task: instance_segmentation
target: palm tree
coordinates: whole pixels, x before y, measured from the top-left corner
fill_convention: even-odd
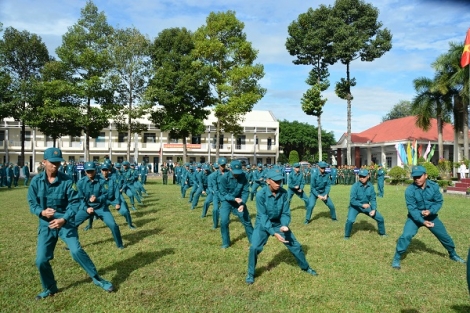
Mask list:
[[[413,80],[415,91],[416,89],[417,94],[412,103],[413,112],[417,112],[416,126],[426,131],[431,127],[431,118],[437,118],[438,142],[439,159],[443,157],[443,124],[449,117],[450,113],[452,110],[452,98],[449,93],[445,94],[441,93],[438,88],[437,79],[432,80],[425,77],[421,77]]]
[[[469,89],[464,87],[469,85],[469,71],[465,68],[460,68],[460,60],[463,49],[463,43],[456,43],[450,42],[448,52],[439,56],[432,65],[437,72],[436,78],[437,87],[441,93],[445,94],[449,93],[453,98],[454,103],[453,108],[454,132],[455,141],[454,150],[454,161],[458,162],[458,135],[461,131],[464,135],[463,137],[464,147],[464,156],[467,160],[469,157],[469,140],[467,135],[468,133],[468,111]]]

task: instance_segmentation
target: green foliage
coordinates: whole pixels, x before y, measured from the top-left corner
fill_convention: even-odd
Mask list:
[[[303,123],[296,121],[291,122],[284,120],[279,122],[280,133],[279,136],[279,144],[283,149],[285,154],[288,155],[291,150],[295,150],[299,152],[299,154],[303,156],[307,154],[307,152],[313,155],[319,153],[317,137],[318,129],[314,126],[307,123]],[[329,150],[330,146],[336,143],[333,132],[327,132],[322,129],[322,146],[325,151]]]
[[[283,153],[281,154],[279,154],[279,156],[278,161],[283,164],[289,163],[289,160],[287,156]]]
[[[290,151],[289,156],[289,163],[292,164],[293,164],[300,161],[299,157],[299,153],[295,150],[291,150],[293,151]]]
[[[435,181],[437,182],[439,186],[445,190],[446,190],[448,186],[452,186],[452,180],[439,180]]]
[[[315,84],[303,94],[301,101],[302,106],[302,110],[308,115],[319,116],[323,113],[322,109],[327,100],[328,99],[322,99],[321,94],[321,89],[319,85]]]
[[[127,132],[127,159],[130,159],[130,151],[132,136],[135,133],[140,133],[147,130],[148,126],[137,121],[148,113],[151,105],[143,103],[144,92],[146,91],[151,66],[149,49],[150,41],[135,28],[115,29],[110,42],[110,55],[113,65],[110,69],[110,79],[116,87],[116,95],[115,103],[119,106],[117,114],[113,114],[113,118],[117,126],[118,132]]]
[[[195,33],[195,48],[193,52],[196,57],[202,59],[202,62],[210,67],[211,89],[214,93],[215,103],[214,114],[217,119],[216,128],[216,138],[218,138],[222,128],[226,132],[236,133],[240,131],[239,122],[244,114],[251,111],[253,107],[264,95],[266,91],[257,82],[264,77],[264,67],[260,64],[254,64],[258,51],[253,48],[251,43],[246,40],[246,35],[243,30],[245,25],[236,18],[234,10],[226,12],[211,12],[206,19],[206,24],[197,29]],[[219,154],[219,147],[217,144],[216,158]]]
[[[407,171],[399,166],[395,166],[388,171],[388,175],[389,175],[392,181],[392,184],[398,182],[403,182],[407,177]]]
[[[439,171],[438,169],[433,163],[429,162],[420,163],[425,169],[427,174],[429,179],[434,180],[439,176]]]
[[[86,5],[81,11],[81,15],[78,21],[68,29],[62,38],[62,44],[55,51],[63,64],[60,68],[65,71],[61,75],[66,82],[74,86],[75,92],[73,96],[79,99],[81,111],[80,119],[84,129],[85,139],[86,159],[88,159],[89,143],[89,137],[97,137],[103,128],[109,125],[108,119],[115,108],[114,103],[114,97],[117,87],[114,81],[108,76],[110,69],[114,66],[110,51],[110,43],[113,33],[113,28],[109,25],[103,12],[98,12],[98,8],[91,1],[87,1]],[[99,105],[92,107],[92,103]]]
[[[382,118],[382,122],[414,115],[411,101],[404,100],[400,100],[397,104],[393,106],[391,110]]]
[[[202,134],[205,130],[203,121],[209,114],[208,108],[215,102],[210,91],[210,74],[211,68],[199,59],[193,52],[195,46],[193,34],[185,28],[164,29],[154,41],[151,48],[151,55],[155,71],[148,88],[146,98],[158,105],[151,115],[151,119],[162,131],[169,131],[172,138],[182,138],[184,146],[184,163],[186,160],[186,138],[191,134]]]

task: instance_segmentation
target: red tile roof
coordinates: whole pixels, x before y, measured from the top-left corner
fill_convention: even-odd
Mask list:
[[[370,139],[370,143],[379,143],[384,142],[405,140],[434,141],[438,141],[437,124],[437,119],[431,119],[431,128],[426,132],[416,126],[416,116],[411,116],[402,118],[390,120],[381,123],[360,133],[351,133],[351,139],[352,143],[367,143]],[[453,125],[445,123],[443,129],[443,141],[454,141],[454,132]]]

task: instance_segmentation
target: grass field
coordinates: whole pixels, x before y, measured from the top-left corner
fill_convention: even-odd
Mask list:
[[[195,210],[191,211],[187,199],[181,199],[178,185],[161,185],[161,179],[150,179],[146,187],[151,195],[132,214],[137,229],[133,231],[126,227],[124,218],[115,214],[115,218],[120,226],[126,249],[117,250],[108,228],[100,221],[96,221],[92,230],[86,232],[80,227],[80,241],[103,277],[112,281],[117,290],[109,294],[95,286],[85,272],[72,259],[59,240],[52,263],[60,291],[56,296],[39,301],[33,299],[41,290],[38,272],[34,264],[38,218],[30,214],[26,199],[27,188],[0,189],[0,312],[396,312],[407,313],[430,312],[470,312],[470,302],[465,278],[466,267],[449,259],[445,250],[430,232],[422,227],[412,242],[401,264],[400,271],[390,268],[396,242],[401,233],[406,217],[404,198],[404,186],[385,186],[385,198],[378,198],[378,209],[384,215],[388,238],[378,237],[375,221],[359,214],[350,241],[343,240],[349,193],[349,186],[334,186],[330,195],[336,207],[339,223],[332,222],[325,204],[318,202],[313,214],[313,221],[308,225],[303,224],[305,211],[300,198],[293,198],[291,229],[302,244],[310,265],[320,274],[316,277],[310,276],[299,269],[293,257],[282,244],[271,238],[259,258],[254,285],[246,286],[245,281],[249,245],[241,224],[233,218],[230,226],[232,245],[229,249],[221,250],[220,230],[211,230],[212,220],[211,211],[206,219],[200,218],[203,197]],[[469,198],[446,195],[440,216],[455,242],[459,255],[466,259],[470,238],[470,213]],[[253,223],[256,212],[254,202],[248,202]]]

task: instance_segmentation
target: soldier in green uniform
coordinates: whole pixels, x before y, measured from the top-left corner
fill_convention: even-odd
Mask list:
[[[73,259],[83,268],[92,279],[94,284],[109,292],[113,291],[113,285],[99,276],[94,264],[79,243],[77,229],[74,222],[74,216],[80,203],[77,188],[71,179],[66,175],[57,171],[63,158],[59,148],[47,148],[44,153],[44,162],[45,170],[34,177],[29,187],[27,197],[31,213],[39,217],[39,226],[36,257],[36,265],[39,271],[43,291],[36,296],[36,301],[56,294],[59,290],[49,261],[54,258],[54,250],[59,237],[65,242]]]
[[[336,212],[335,207],[329,195],[329,192],[331,188],[331,183],[330,176],[325,171],[327,163],[323,161],[318,162],[319,169],[319,173],[316,175],[312,175],[310,185],[310,196],[305,219],[304,224],[309,224],[310,220],[313,210],[318,199],[324,202],[327,207],[329,208],[332,221],[337,221]]]
[[[359,181],[354,184],[353,185],[350,192],[350,200],[347,219],[345,226],[345,239],[350,239],[352,228],[358,214],[364,214],[372,218],[377,222],[379,235],[384,237],[386,236],[383,216],[377,211],[377,206],[375,190],[371,182],[368,181],[369,175],[368,169],[364,168],[359,171]]]
[[[120,249],[124,248],[119,227],[116,223],[113,216],[109,210],[109,202],[115,199],[110,199],[109,188],[107,181],[100,176],[96,174],[96,166],[94,162],[86,162],[84,168],[86,175],[79,180],[77,184],[79,197],[80,197],[80,206],[78,211],[75,216],[75,224],[77,228],[79,226],[85,221],[90,218],[93,218],[95,215],[105,223],[111,231],[113,237],[117,247]]]
[[[296,239],[289,226],[291,219],[290,205],[287,193],[281,186],[283,176],[280,169],[272,169],[267,172],[267,185],[262,188],[256,195],[256,201],[257,213],[256,222],[252,237],[248,260],[248,273],[246,279],[246,284],[253,284],[256,264],[258,256],[262,251],[270,236],[274,237],[286,247],[294,256],[300,268],[307,273],[316,276],[316,271],[312,269],[306,259],[301,245]]]
[[[24,186],[28,186],[28,184],[30,177],[30,172],[29,167],[27,162],[26,162],[22,169],[23,170],[24,182]]]
[[[414,182],[408,186],[405,192],[405,198],[408,211],[408,216],[403,231],[403,233],[397,241],[396,250],[392,263],[392,267],[396,269],[400,269],[401,255],[405,253],[412,239],[416,234],[421,226],[428,228],[444,247],[448,251],[450,259],[457,262],[466,263],[456,252],[454,242],[446,230],[444,225],[438,216],[438,212],[441,208],[443,203],[443,198],[437,183],[427,179],[426,169],[422,166],[413,166],[411,174]]]
[[[166,162],[164,162],[161,167],[162,176],[163,180],[163,184],[166,185],[168,184],[168,174],[169,168]]]

